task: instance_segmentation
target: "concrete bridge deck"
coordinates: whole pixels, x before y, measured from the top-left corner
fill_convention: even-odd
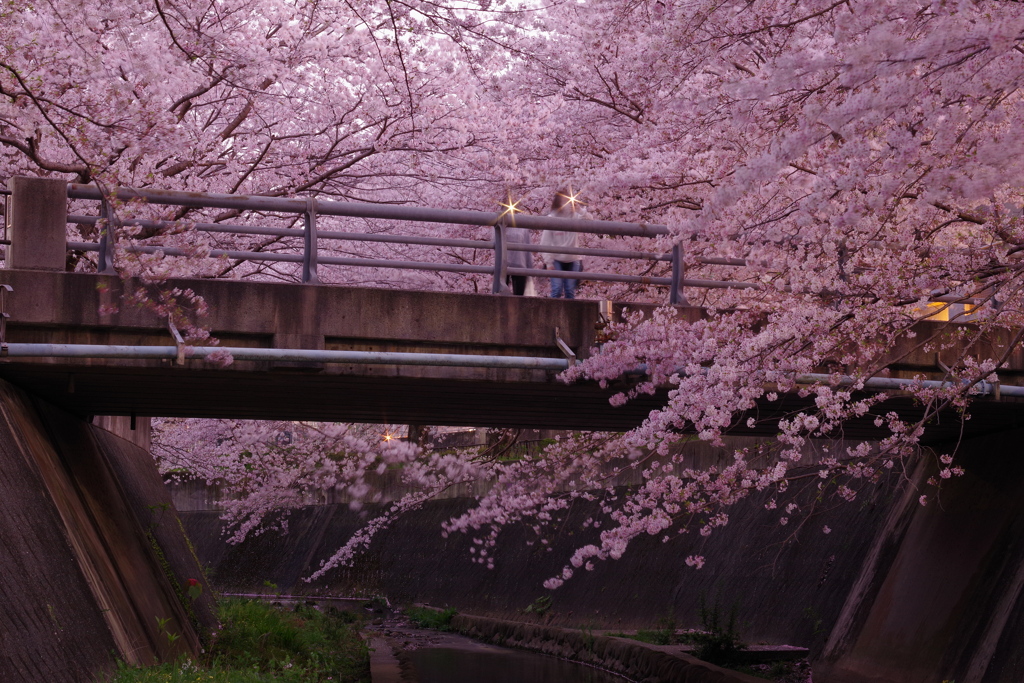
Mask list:
[[[615,408],[607,400],[631,380],[602,390],[594,381],[567,385],[548,370],[248,361],[236,361],[225,369],[201,359],[186,359],[181,366],[170,360],[112,359],[5,358],[0,363],[1,377],[76,414],[205,417],[430,424],[621,431],[634,427],[668,399],[666,390]],[[581,359],[597,344],[598,302],[215,280],[169,281],[164,287],[190,288],[206,300],[210,312],[201,322],[224,346],[413,352],[561,358],[554,330]],[[102,274],[0,269],[0,284],[9,284],[7,342],[158,346],[175,344],[165,319],[143,308],[125,307],[122,294],[140,283]],[[951,413],[932,428],[929,440],[956,438],[962,433],[986,433],[1024,426],[1024,405],[1007,398],[978,400],[967,423]],[[735,434],[774,435],[779,418],[808,404],[794,394],[752,410],[759,424],[746,428],[746,415],[736,421]],[[893,376],[941,372],[935,355],[916,352],[893,367]],[[846,425],[845,438],[878,438],[882,433],[869,417]],[[922,412],[912,399],[896,396],[885,405],[911,419]],[[1012,355],[1003,381],[1023,375],[1024,360],[1019,352]],[[702,309],[679,307],[679,315],[697,320]],[[985,344],[997,349],[1006,340],[990,339]],[[612,316],[621,315],[622,305],[615,305]]]
[[[526,369],[291,363],[236,361],[226,368],[198,359],[186,359],[183,366],[168,360],[100,359],[7,359],[0,363],[0,376],[77,414],[186,416],[620,430],[637,425],[664,397],[656,397],[619,409],[607,403],[613,391],[588,382],[570,386],[557,380],[553,371]],[[190,288],[204,298],[211,312],[200,321],[225,346],[255,348],[296,348],[564,358],[555,341],[555,331],[582,358],[595,345],[598,302],[213,280],[185,280],[166,283],[168,287]],[[9,284],[7,342],[157,346],[175,344],[165,320],[141,308],[124,308],[123,289],[140,283],[103,275],[23,270],[0,270],[0,284]],[[683,314],[700,315],[698,308]]]

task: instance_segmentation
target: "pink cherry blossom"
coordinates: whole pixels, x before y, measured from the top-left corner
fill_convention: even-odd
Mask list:
[[[680,316],[675,308],[629,312],[605,330],[606,341],[560,378],[617,387],[616,406],[667,387],[669,400],[626,434],[571,434],[536,456],[514,459],[380,442],[376,426],[163,421],[156,434],[160,463],[227,486],[232,539],[287,524],[287,510],[333,488],[354,507],[380,501],[381,512],[325,562],[321,573],[349,560],[395,518],[454,486],[473,486],[477,503],[442,529],[481,540],[473,559],[488,567],[504,526],[524,526],[547,549],[577,499],[593,505],[586,538],[547,585],[560,586],[572,569],[622,557],[636,538],[692,531],[707,537],[728,523],[730,507],[749,498],[796,521],[786,490],[808,461],[822,498],[849,503],[886,474],[904,475],[937,413],[950,408],[967,418],[980,381],[995,382],[1022,325],[1024,144],[1021,55],[1024,9],[1019,3],[757,0],[742,5],[660,0],[531,3],[235,0],[171,3],[13,0],[0,11],[0,157],[7,172],[128,186],[490,209],[511,191],[534,213],[543,213],[555,187],[571,182],[586,200],[589,217],[669,225],[670,235],[656,239],[584,236],[583,246],[662,252],[681,244],[688,278],[750,283],[743,289],[685,289],[702,314]],[[115,266],[138,287],[121,306],[144,305],[170,318],[191,343],[209,338],[202,321],[207,302],[166,285],[170,277],[233,277],[291,282],[300,276],[294,265],[209,258],[227,237],[194,231],[195,221],[291,226],[300,218],[148,206],[107,196],[116,219],[157,218],[173,222],[173,229],[120,228]],[[866,381],[916,352],[945,359],[945,388],[909,387],[923,411],[915,420],[880,408],[885,393],[860,392]],[[797,396],[807,401],[778,424],[773,443],[738,450],[730,461],[696,469],[684,454],[691,435],[718,446],[734,427],[761,419],[751,409]],[[324,268],[326,283],[486,293],[486,277],[376,269]],[[372,257],[488,264],[487,250],[361,244],[330,248]],[[667,294],[648,284],[583,284],[580,297],[664,303]],[[667,274],[668,262],[588,258],[588,268],[646,276]],[[874,424],[881,438],[867,445],[838,442],[852,418]],[[233,246],[272,252],[295,251],[291,238],[249,236]],[[415,228],[427,236],[487,237],[486,228],[437,225]],[[949,451],[919,503],[963,470]],[[138,243],[185,249],[186,257],[134,256],[123,247]],[[385,505],[377,478],[395,472],[409,493]],[[406,234],[410,226],[359,222],[359,230]],[[97,238],[95,225],[69,227],[72,240]],[[77,271],[95,270],[89,255],[72,254]],[[798,383],[804,373],[823,373],[829,381]]]

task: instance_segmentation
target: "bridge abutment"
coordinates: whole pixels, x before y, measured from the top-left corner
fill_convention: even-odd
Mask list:
[[[978,683],[1016,683],[1024,670],[1024,653],[1019,646],[1024,629],[1024,463],[1019,456],[1024,430],[1009,430],[1003,433],[967,440],[957,446],[957,462],[967,470],[963,476],[944,480],[939,496],[929,495],[926,506],[919,503],[921,494],[935,492],[926,480],[940,475],[935,457],[920,463],[900,502],[891,508],[870,549],[830,637],[815,675],[837,683],[922,683],[945,680]]]
[[[195,601],[187,595],[188,578],[204,582],[202,571],[189,548],[171,501],[148,451],[35,398],[0,380],[0,569],[0,594],[5,598],[0,620],[3,645],[0,655],[0,680],[40,683],[93,681],[120,660],[135,665],[199,654],[202,635],[215,624],[212,595],[208,589]]]

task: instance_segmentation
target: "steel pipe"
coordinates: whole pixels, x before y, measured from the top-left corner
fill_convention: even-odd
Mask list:
[[[437,238],[394,235],[381,235],[362,233],[353,233],[333,231],[321,231],[318,236],[322,239],[333,239],[337,240],[424,245],[429,246],[461,247],[475,249],[494,249],[494,241],[463,239]]]
[[[512,275],[522,275],[553,279],[575,279],[579,280],[636,283],[668,286],[672,284],[672,279],[668,277],[654,277],[605,273],[597,273],[585,271],[566,271],[547,269],[508,268],[508,273]],[[735,288],[740,289],[757,289],[761,286],[756,283],[691,279],[682,279],[681,286],[717,289]]]
[[[317,238],[337,240],[458,247],[477,249],[493,249],[494,241],[486,240],[436,238],[320,230]],[[641,259],[661,261],[671,261],[671,255],[664,253],[604,249],[600,248],[559,248],[513,243],[506,248],[511,251],[525,251],[539,253],[560,253],[611,258]],[[277,236],[302,238],[302,230],[294,228],[280,228],[186,221],[185,225],[202,232]],[[180,227],[181,222],[143,219],[124,219],[120,225],[159,229]],[[711,265],[746,266],[747,262],[741,259],[717,258],[707,258],[699,257],[698,262]],[[100,221],[100,217],[73,214],[68,216],[68,222],[73,224],[94,225]]]
[[[913,379],[872,377],[864,381],[864,389],[877,390],[905,390],[916,387],[944,389],[958,385],[962,386],[967,383],[942,380],[917,380]],[[839,378],[837,383],[835,376],[826,374],[810,373],[795,375],[794,380],[799,384],[820,384],[844,386],[853,386],[857,381],[853,377],[844,375]],[[1020,397],[1024,397],[1024,387],[1000,385],[998,389],[1000,395]],[[996,392],[996,384],[983,380],[973,385],[978,387],[980,395],[988,395]]]
[[[397,261],[385,259],[367,259],[326,256],[320,258],[320,263],[324,264],[359,267],[370,267],[447,272],[489,274],[493,273],[493,267],[488,265],[472,265],[437,263],[427,262]]]
[[[185,358],[204,359],[217,352],[229,352],[235,360],[258,361],[311,362],[350,364],[415,365],[419,366],[530,369],[560,371],[568,368],[568,360],[561,358],[459,354],[290,349],[237,347],[184,347]],[[151,346],[12,343],[6,345],[6,356],[13,358],[147,359],[177,359],[179,349],[175,346]]]
[[[317,238],[324,239],[438,246],[461,247],[477,249],[493,249],[493,241],[421,237],[397,235],[382,235],[333,231],[318,231]],[[185,223],[200,232],[274,236],[303,238],[304,233],[302,229],[252,226],[243,226],[235,224],[196,223]],[[123,226],[136,226],[154,229],[162,229],[180,227],[179,223],[172,221],[162,221],[142,219],[129,219],[119,222]],[[70,215],[67,222],[74,224],[90,224],[94,225],[100,221],[99,217],[92,216]]]
[[[242,260],[292,262],[302,263],[304,254],[288,254],[268,252],[255,252],[213,249],[208,252],[208,256],[215,258],[223,256],[229,258]],[[176,247],[166,247],[143,245],[128,245],[121,248],[130,253],[162,253],[168,256],[194,256],[190,252]],[[68,249],[86,252],[99,250],[99,245],[93,243],[67,242]]]
[[[371,267],[446,272],[489,274],[494,270],[491,266],[402,261],[324,256],[318,258],[318,264],[349,266],[354,267]],[[303,254],[287,254],[268,252],[251,252],[213,249],[209,251],[209,257],[217,258],[223,256],[229,258],[243,260],[303,263]],[[164,247],[141,245],[128,245],[123,250],[132,253],[162,253],[169,256],[192,256],[185,250],[174,247]],[[68,249],[79,251],[98,251],[99,246],[93,243],[67,242]]]
[[[668,277],[653,277],[583,271],[566,271],[549,269],[508,268],[507,272],[511,275],[521,275],[553,279],[574,279],[578,280],[635,283],[659,285],[668,285],[672,281]]]
[[[184,206],[198,208],[222,208],[242,210],[257,210],[300,214],[306,211],[306,200],[289,198],[240,195],[116,187],[111,189],[110,196],[121,201],[141,199],[151,204]],[[74,199],[102,200],[103,194],[98,186],[68,183],[68,197]]]
[[[671,261],[671,256],[667,254],[659,254],[651,252],[647,252],[616,250],[610,250],[595,248],[543,247],[539,245],[515,243],[511,243],[506,246],[509,251],[522,251],[538,253],[558,253],[609,258],[639,259],[659,261]]]
[[[255,226],[245,226],[234,224],[221,224],[185,221],[183,225],[193,227],[197,230],[203,232],[241,234],[264,235],[301,238],[303,233],[302,229],[288,228],[279,228]],[[142,219],[126,219],[118,222],[123,226],[136,226],[153,229],[162,229],[182,227],[182,222]],[[75,224],[90,224],[94,225],[99,222],[101,217],[76,215],[68,215],[68,222]]]

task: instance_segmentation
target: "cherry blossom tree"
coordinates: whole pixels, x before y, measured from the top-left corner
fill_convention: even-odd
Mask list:
[[[630,456],[651,475],[638,493],[603,509],[614,524],[601,533],[601,543],[577,551],[564,575],[595,558],[618,557],[636,535],[691,527],[707,534],[727,521],[728,506],[757,490],[782,490],[809,439],[835,436],[848,418],[869,415],[886,396],[855,391],[916,345],[896,345],[919,332],[914,324],[936,313],[962,323],[968,310],[972,327],[934,328],[915,347],[959,355],[948,371],[949,388],[914,390],[927,407],[923,419],[909,424],[890,412],[874,415],[875,424],[891,436],[826,458],[821,463],[822,486],[851,501],[859,484],[872,481],[913,454],[930,418],[948,406],[963,410],[976,382],[997,372],[1020,340],[1021,149],[1019,80],[1024,76],[1023,13],[1015,4],[980,2],[762,2],[712,3],[659,1],[566,3],[550,10],[551,37],[536,46],[515,91],[561,123],[562,156],[536,154],[543,162],[523,173],[578,174],[597,214],[644,217],[671,225],[670,241],[684,244],[692,273],[757,283],[757,288],[696,292],[690,301],[707,307],[706,319],[688,323],[669,310],[619,326],[616,339],[566,376],[609,381],[642,365],[648,377],[632,394],[670,385],[669,402],[640,428],[591,449],[594,454]],[[451,529],[489,529],[490,539],[510,517],[545,518],[570,496],[549,494],[571,478],[582,489],[600,489],[600,470],[571,442],[540,462],[521,463],[479,508],[452,523]],[[739,452],[728,468],[699,472],[684,468],[677,444],[687,428],[716,443],[741,412],[795,390],[812,400],[808,409],[782,421],[773,466],[754,466],[749,453]],[[963,351],[1001,328],[1011,330],[1010,344],[989,358]],[[834,371],[836,382],[797,387],[797,374]],[[723,256],[744,259],[747,265],[731,271],[700,259]],[[961,474],[949,454],[943,454],[939,478]],[[554,484],[548,491],[526,483],[536,476]]]
[[[771,515],[790,516],[784,492],[811,440],[835,439],[849,419],[868,416],[884,436],[877,442],[830,450],[817,469],[823,492],[845,500],[915,456],[929,419],[948,408],[967,413],[979,380],[994,379],[1021,337],[1022,103],[1024,11],[1016,2],[978,1],[757,0],[720,3],[703,0],[561,0],[544,4],[384,2],[301,5],[265,0],[234,0],[218,4],[21,5],[15,0],[0,25],[0,149],[11,172],[45,172],[104,183],[281,195],[291,194],[485,208],[509,190],[539,213],[553,188],[569,182],[582,191],[592,217],[664,223],[672,233],[644,251],[683,246],[689,277],[742,282],[749,286],[686,292],[705,313],[696,322],[667,307],[650,316],[631,315],[611,329],[611,340],[562,379],[609,382],[643,367],[646,378],[615,401],[669,387],[668,402],[631,433],[571,435],[537,458],[482,463],[470,452],[444,459],[414,447],[385,448],[337,427],[302,438],[306,455],[271,445],[274,429],[231,427],[231,445],[196,467],[207,476],[230,471],[249,501],[239,504],[242,534],[304,487],[340,482],[363,497],[367,470],[401,467],[420,490],[396,510],[418,505],[434,490],[475,477],[497,482],[476,506],[444,530],[474,533],[486,549],[509,522],[529,520],[539,535],[576,498],[587,497],[601,504],[599,542],[577,550],[551,588],[594,561],[619,557],[637,535],[693,530],[706,536],[727,523],[730,506],[756,492],[775,491]],[[808,406],[782,421],[771,453],[738,451],[729,466],[698,471],[688,467],[680,443],[687,431],[719,444],[741,414],[798,392]],[[878,408],[888,395],[861,391],[864,383],[910,352],[923,349],[949,358],[946,388],[910,387],[926,412],[915,422]],[[645,484],[629,495],[609,485],[609,464],[642,471]],[[589,284],[583,293],[629,301],[649,297],[643,287]],[[236,463],[258,451],[268,478],[259,481]],[[961,474],[953,453],[940,454],[937,480]],[[994,353],[978,353],[977,342],[1001,333],[1010,341]],[[661,266],[622,261],[610,268],[655,275]],[[289,273],[230,266],[248,276],[288,278]],[[434,285],[473,291],[472,278],[435,281]],[[364,534],[330,561],[339,562],[370,540]],[[830,372],[833,380],[803,385],[797,377]],[[591,244],[634,245],[631,239],[591,240]],[[919,326],[938,315],[950,324]],[[368,533],[394,518],[389,511]],[[212,220],[248,220],[222,213]]]
[[[478,188],[495,180],[481,155],[491,136],[490,118],[477,111],[482,74],[501,69],[501,52],[512,48],[532,16],[504,3],[422,2],[296,3],[273,0],[232,0],[228,2],[56,2],[36,4],[15,0],[0,10],[0,153],[6,172],[56,175],[108,189],[123,186],[282,196],[307,195],[360,201],[436,203],[474,202],[487,193],[491,205],[501,194]],[[216,238],[189,230],[190,221],[279,223],[295,228],[295,217],[241,216],[231,211],[167,210],[131,205],[117,207],[120,219],[151,218],[178,221],[177,228],[155,236],[152,230],[123,230],[119,238],[191,249],[198,255],[222,245]],[[233,262],[206,264],[207,272],[294,280],[295,273],[276,265]],[[173,259],[119,260],[118,266],[132,274],[191,274],[198,265]],[[233,235],[233,248],[267,251],[295,249],[289,238],[265,237],[243,244]],[[361,281],[379,285],[382,276],[375,272]],[[81,226],[86,238],[95,238],[96,226]]]

